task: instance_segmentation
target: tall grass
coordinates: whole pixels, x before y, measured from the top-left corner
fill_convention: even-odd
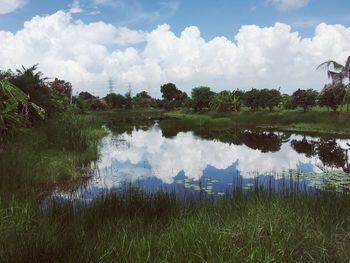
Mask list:
[[[21,209],[2,210],[0,224],[0,258],[6,262],[347,262],[350,258],[350,220],[349,195],[326,192],[309,193],[305,192],[271,192],[260,189],[247,192],[237,191],[217,200],[205,199],[200,202],[181,199],[170,193],[159,192],[152,194],[133,189],[123,193],[110,194],[99,198],[92,203],[54,202],[49,206],[37,211],[22,206]]]
[[[0,196],[9,198],[14,195],[23,196],[28,199],[28,195],[37,194],[41,190],[70,179],[80,177],[84,171],[84,167],[92,160],[98,158],[98,143],[99,139],[104,133],[103,129],[94,123],[94,118],[88,116],[70,115],[66,114],[47,121],[47,122],[39,127],[29,130],[25,130],[4,147],[3,151],[0,155]]]
[[[7,262],[350,262],[350,194],[318,191],[310,192],[296,188],[275,191],[255,187],[247,191],[238,188],[219,199],[203,198],[199,202],[191,197],[183,198],[167,192],[147,193],[131,186],[126,191],[112,193],[101,196],[91,202],[56,199],[49,199],[38,203],[37,198],[43,189],[49,189],[72,178],[79,178],[85,171],[86,164],[98,157],[98,139],[105,134],[95,116],[72,116],[64,115],[30,131],[25,131],[4,148],[0,156],[0,262]],[[246,120],[247,116],[200,116],[185,122],[198,122],[205,127],[214,123],[219,127],[234,123],[234,118]],[[251,114],[249,121],[260,120],[265,117]],[[304,116],[305,120],[312,121],[312,117]]]

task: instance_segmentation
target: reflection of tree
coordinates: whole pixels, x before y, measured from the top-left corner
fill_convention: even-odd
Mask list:
[[[310,157],[315,155],[317,154],[316,149],[316,143],[315,141],[311,141],[309,142],[305,137],[301,140],[295,140],[295,139],[291,141],[291,145],[294,150],[299,153],[302,153],[306,155],[306,157]]]
[[[248,131],[250,132],[244,132],[241,137],[244,144],[250,148],[254,149],[258,149],[262,151],[263,153],[270,152],[275,152],[280,150],[282,143],[282,137],[272,132],[254,132]]]
[[[324,165],[332,167],[340,167],[344,168],[347,160],[345,152],[345,150],[339,146],[335,140],[335,139],[330,140],[326,141],[322,139],[321,139],[318,146],[318,151],[319,159],[321,160]]]
[[[305,137],[301,140],[291,140],[291,146],[296,152],[305,154],[307,157],[316,156],[321,160],[324,166],[342,168],[346,172],[348,171],[347,154],[346,150],[341,147],[336,141],[335,139],[327,139],[329,140],[321,139],[318,141],[308,141]]]
[[[217,140],[221,142],[230,144],[239,145],[245,144],[247,147],[260,150],[265,153],[268,152],[275,152],[279,150],[283,142],[288,140],[291,135],[283,133],[281,134],[276,134],[272,132],[261,132],[245,131],[241,129],[237,128],[218,128],[214,126],[212,127],[198,125],[194,125],[193,122],[185,121],[178,121],[170,120],[160,122],[160,126],[164,137],[169,138],[175,137],[179,132],[193,132],[193,134],[203,139],[212,140]]]

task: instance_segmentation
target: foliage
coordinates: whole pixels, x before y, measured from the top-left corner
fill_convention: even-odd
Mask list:
[[[344,65],[341,64],[333,60],[331,60],[324,62],[317,67],[317,69],[324,68],[328,71],[327,72],[328,77],[332,79],[332,86],[336,86],[343,83],[344,78],[349,78],[350,76],[350,55]]]
[[[292,109],[294,108],[292,103],[292,99],[290,95],[286,94],[282,94],[281,99],[282,104],[285,110],[286,109]]]
[[[142,91],[138,93],[137,93],[135,97],[135,99],[149,99],[153,98],[145,91]]]
[[[195,110],[201,110],[207,108],[209,108],[210,104],[210,102],[212,99],[214,95],[214,92],[211,91],[209,87],[196,87],[198,88],[193,88],[192,91],[191,96],[192,94],[192,99],[193,105],[192,105]]]
[[[282,99],[280,91],[275,89],[263,89],[259,91],[259,96],[258,94],[259,99],[258,103],[260,107],[264,108],[263,109],[267,108],[271,111],[274,109],[272,108],[279,106],[280,102],[281,104]]]
[[[109,94],[104,98],[107,102],[110,108],[115,109],[121,109],[126,107],[127,101],[125,97],[123,95],[119,94],[118,94],[113,93]]]
[[[45,111],[34,103],[30,102],[28,97],[25,93],[5,79],[0,79],[0,140],[11,131],[19,127],[27,126],[28,122],[28,109],[31,108],[43,119],[45,115]]]
[[[77,105],[81,112],[84,112],[88,110],[102,110],[107,109],[107,106],[104,100],[102,98],[102,100],[94,96],[88,92],[80,92],[78,96],[73,98],[73,102]]]
[[[338,106],[342,104],[346,93],[346,89],[344,84],[336,84],[338,85],[328,84],[330,85],[325,85],[324,89],[321,92],[319,96],[319,103],[321,106],[325,106],[329,107],[334,111],[336,111]]]
[[[259,90],[253,88],[249,91],[245,92],[242,98],[244,105],[250,108],[254,111],[255,111],[259,108],[260,102],[260,94]]]
[[[169,101],[174,100],[178,100],[181,98],[182,92],[178,89],[177,88],[175,84],[171,83],[167,83],[167,84],[162,85],[160,89],[162,94],[162,96],[164,99]]]
[[[236,96],[235,92],[225,91],[215,94],[212,98],[210,102],[210,108],[215,111],[220,112],[239,111],[241,106],[241,104],[240,97]]]
[[[294,108],[298,107],[299,106],[303,108],[304,112],[305,112],[312,106],[316,105],[316,100],[318,96],[318,92],[312,89],[304,90],[299,89],[293,93],[291,99],[291,103]]]
[[[55,80],[49,83],[49,87],[58,94],[63,94],[68,97],[67,98],[69,102],[70,103],[71,103],[72,91],[72,84],[69,82],[64,81],[66,80],[61,80],[57,78],[55,78]]]

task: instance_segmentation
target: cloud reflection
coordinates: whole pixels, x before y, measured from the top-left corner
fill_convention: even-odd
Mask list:
[[[253,176],[252,172],[257,170],[261,173],[281,172],[290,169],[296,169],[300,168],[300,163],[305,164],[314,171],[319,170],[315,166],[317,159],[316,157],[308,157],[304,154],[300,154],[293,150],[288,143],[284,143],[278,152],[272,152],[262,153],[259,149],[254,150],[244,145],[234,145],[217,141],[201,139],[200,137],[194,136],[192,132],[180,132],[173,138],[165,138],[162,133],[161,129],[156,125],[147,131],[134,129],[130,134],[125,133],[115,138],[111,135],[104,138],[101,149],[101,157],[98,163],[99,170],[107,170],[112,166],[116,168],[116,172],[112,175],[128,181],[135,181],[141,178],[152,177],[156,177],[165,183],[170,184],[174,182],[174,177],[183,171],[186,176],[192,179],[197,180],[201,178],[205,170],[209,165],[219,170],[226,169],[236,162],[238,163],[237,168],[240,172],[242,176],[248,178]],[[111,181],[106,184],[113,184],[113,179]],[[293,136],[293,139],[298,139],[298,136]]]

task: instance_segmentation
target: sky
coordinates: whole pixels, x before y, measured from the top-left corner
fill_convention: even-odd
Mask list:
[[[253,87],[260,88],[281,88],[281,91],[290,94],[299,88],[312,88],[320,91],[328,80],[325,72],[314,70],[321,62],[331,59],[343,63],[350,54],[350,4],[348,0],[327,1],[323,0],[60,0],[0,0],[0,70],[13,69],[39,64],[39,70],[51,78],[58,77],[72,82],[75,93],[85,90],[99,96],[105,96],[109,89],[109,79],[113,80],[114,91],[123,94],[131,87],[134,94],[146,89],[154,97],[160,97],[160,86],[165,83],[172,82],[179,88],[189,93],[194,86],[210,86],[214,91],[239,89],[247,90]]]

